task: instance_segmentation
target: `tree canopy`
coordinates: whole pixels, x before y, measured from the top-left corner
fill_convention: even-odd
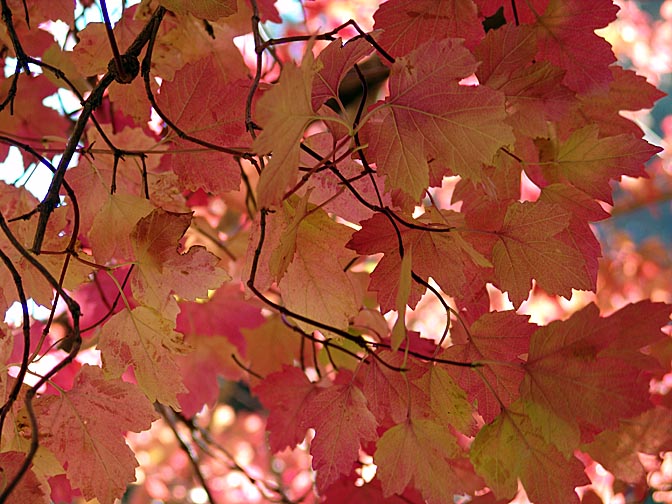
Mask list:
[[[0,81],[0,160],[19,149],[23,175],[14,183],[0,183],[0,313],[19,306],[19,316],[0,326],[0,502],[69,502],[77,496],[111,504],[136,480],[141,436],[128,437],[166,424],[205,497],[189,493],[190,502],[218,502],[223,483],[201,468],[205,456],[240,474],[263,502],[330,502],[453,503],[456,495],[475,503],[507,502],[519,494],[541,504],[580,503],[600,463],[619,485],[645,486],[646,471],[638,456],[672,450],[672,404],[664,386],[671,365],[670,305],[643,297],[607,307],[599,298],[611,288],[598,280],[602,251],[593,226],[611,215],[615,180],[647,177],[646,163],[662,149],[648,142],[639,126],[619,113],[650,108],[664,94],[633,71],[619,66],[609,43],[595,32],[615,20],[618,7],[609,0],[387,0],[372,16],[335,24],[324,2],[305,2],[302,22],[282,17],[269,0],[145,0],[116,12],[103,0],[1,0],[0,54],[9,70]],[[266,426],[231,433],[267,455],[264,468],[225,445],[215,417],[224,388],[238,381],[265,410]],[[543,322],[529,314],[540,299],[560,306],[562,298],[578,303]],[[48,188],[39,200],[24,185],[38,165],[51,171]]]

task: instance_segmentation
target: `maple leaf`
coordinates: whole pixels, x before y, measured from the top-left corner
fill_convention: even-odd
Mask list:
[[[300,194],[310,193],[310,200],[314,202],[325,202],[321,206],[326,212],[335,214],[344,219],[354,223],[358,223],[374,215],[374,211],[360,203],[352,191],[344,190],[341,180],[330,171],[324,170],[313,174],[301,190],[296,192]],[[374,179],[378,188],[384,188],[384,180],[374,174],[370,174],[371,178],[361,177],[363,167],[353,159],[345,158],[338,163],[338,170],[341,176],[350,181],[352,187],[360,197],[373,204],[377,203],[378,194],[370,179]],[[334,161],[343,157],[346,153],[345,148],[334,151],[334,136],[328,132],[308,136],[304,143],[323,158]],[[310,166],[315,164],[315,159],[308,156],[306,152],[301,152],[300,161],[302,166]],[[392,206],[392,199],[389,194],[379,194],[384,205]]]
[[[262,278],[257,287],[265,286],[270,277],[281,278],[278,286],[286,306],[294,312],[342,329],[347,329],[350,318],[359,311],[361,295],[353,278],[344,268],[356,255],[342,246],[350,237],[351,229],[335,222],[322,210],[317,208],[307,208],[304,203],[298,202],[296,208],[286,201],[277,212],[273,220],[269,219],[266,227],[276,228],[272,236],[266,236],[265,249],[274,251],[261,259],[273,273],[267,276],[262,270],[258,273]],[[299,325],[307,330],[313,330],[310,324],[300,321]],[[250,242],[250,248],[257,246],[253,238]]]
[[[92,336],[96,332],[90,331],[98,326],[106,317],[125,309],[123,302],[117,301],[116,305],[113,304],[117,297],[121,298],[118,287],[125,283],[129,268],[119,267],[110,272],[99,270],[92,276],[91,281],[81,285],[73,292],[73,296],[77,301],[82,311],[82,315],[80,319],[80,327],[90,329],[81,335],[85,338]],[[135,307],[136,303],[133,299],[129,285],[127,281],[122,292],[131,307]]]
[[[371,111],[371,116],[363,131],[369,143],[368,154],[377,165],[379,172],[386,177],[387,190],[398,189],[418,201],[429,184],[429,161],[443,168],[444,174],[456,174],[479,181],[482,163],[489,163],[499,148],[513,142],[513,136],[509,127],[503,124],[505,114],[503,94],[483,86],[463,86],[458,84],[459,80],[472,74],[477,66],[475,59],[458,39],[447,39],[435,42],[428,42],[405,57],[397,59],[391,70],[388,97]]]
[[[429,403],[433,417],[445,426],[450,426],[462,433],[472,434],[475,426],[475,422],[472,413],[473,409],[463,389],[458,386],[445,369],[439,366],[433,365],[425,376],[427,382],[423,389],[428,391]]]
[[[395,308],[397,312],[397,319],[393,327],[391,335],[391,347],[393,351],[398,350],[406,338],[407,334],[405,323],[406,315],[406,306],[411,293],[412,283],[412,250],[406,250],[404,255],[401,259],[399,279],[397,286],[397,293],[395,301]]]
[[[414,361],[404,362],[403,354],[381,350],[378,354],[380,359],[372,359],[369,365],[361,367],[357,376],[361,379],[363,392],[368,402],[370,411],[375,415],[377,422],[381,425],[387,425],[390,421],[395,424],[402,423],[408,416],[409,410],[426,411],[429,400],[427,392],[417,380],[423,375],[426,369],[422,367],[413,365]],[[402,367],[408,370],[402,374],[387,366]]]
[[[643,302],[627,308],[607,318],[600,318],[597,307],[591,304],[565,321],[556,321],[535,331],[530,340],[529,356],[525,366],[526,375],[521,387],[521,397],[528,401],[536,402],[563,420],[580,428],[583,441],[587,441],[606,428],[615,427],[618,420],[640,414],[652,406],[648,396],[649,379],[641,370],[652,367],[651,360],[638,352],[639,348],[666,337],[659,329],[669,321],[669,309],[668,305]],[[600,408],[600,404],[610,404],[611,408]]]
[[[371,46],[365,39],[353,40],[343,45],[341,38],[337,38],[321,51],[317,59],[317,66],[320,70],[313,79],[311,105],[314,111],[330,98],[339,99],[339,86],[343,78],[352,67],[362,59],[370,54],[372,50]]]
[[[524,376],[522,357],[528,352],[529,340],[537,326],[528,323],[528,317],[509,311],[484,314],[470,326],[468,332],[463,332],[459,325],[450,332],[454,344],[441,353],[441,358],[464,362],[480,363],[480,367],[475,369],[451,367],[449,372],[467,393],[469,398],[477,402],[478,410],[486,422],[491,422],[499,413],[502,407],[507,407],[519,397],[519,388]]]
[[[580,503],[574,487],[590,483],[583,470],[583,465],[574,457],[567,459],[552,445],[548,444],[534,426],[526,412],[523,403],[516,402],[498,416],[494,422],[482,428],[476,437],[470,449],[470,458],[477,472],[498,497],[511,499],[518,490],[519,479],[531,501],[552,504]]]
[[[507,22],[506,27],[510,26],[514,23],[533,23],[538,19],[539,15],[545,11],[550,0],[528,0],[523,3],[511,4],[507,2],[502,3],[500,0],[474,0],[478,6],[481,14],[485,17],[491,17],[502,7],[504,17]]]
[[[483,36],[483,29],[477,14],[477,8],[472,0],[388,0],[381,5],[374,15],[375,24],[374,28],[383,30],[379,42],[386,51],[394,56],[404,56],[426,42],[446,38],[460,38],[465,39],[465,45],[471,49]]]
[[[154,206],[146,199],[135,195],[121,193],[109,195],[92,222],[89,237],[92,250],[97,260],[103,264],[115,259],[119,261],[129,260],[134,257],[131,233],[140,219],[148,215],[154,210]]]
[[[305,438],[307,428],[304,423],[303,418],[308,399],[316,392],[315,385],[311,383],[301,369],[285,365],[281,371],[269,375],[258,385],[253,390],[269,413],[266,427],[269,432],[269,444],[272,451],[277,452],[287,447],[293,448]]]
[[[244,354],[247,348],[245,343],[244,330],[260,327],[266,320],[261,312],[261,307],[244,299],[240,284],[235,282],[229,282],[220,288],[205,302],[179,302],[180,312],[177,318],[177,324],[189,332],[206,336],[224,336]]]
[[[68,77],[70,82],[79,93],[83,95],[90,91],[91,85],[81,73],[76,69],[72,51],[65,51],[55,41],[42,55],[42,61],[56,68],[60,68]],[[60,88],[68,88],[65,82],[49,72],[44,74],[46,78],[50,80],[52,84]]]
[[[160,0],[160,4],[176,14],[185,14],[189,13],[198,18],[210,20],[216,20],[222,17],[230,16],[236,12],[237,6],[235,0]]]
[[[236,353],[236,347],[226,338],[222,336],[207,336],[197,333],[189,333],[177,325],[176,330],[185,336],[184,343],[194,350],[185,355],[176,355],[175,360],[180,370],[180,376],[184,377],[182,382],[187,391],[177,396],[183,415],[188,418],[194,417],[205,406],[214,407],[220,395],[220,385],[218,377],[235,382],[243,378],[244,372],[231,356]]]
[[[113,55],[104,22],[93,22],[87,24],[85,28],[78,33],[77,44],[73,50],[73,60],[77,70],[86,76],[105,73]],[[125,14],[115,25],[113,31],[115,40],[122,54],[126,51],[144,25],[142,21],[133,19],[134,8],[125,9]]]
[[[558,204],[572,213],[567,229],[554,237],[581,253],[585,262],[584,271],[587,278],[596,278],[599,266],[598,261],[602,254],[602,250],[600,244],[588,223],[602,220],[610,216],[599,203],[584,192],[572,186],[563,184],[552,184],[543,188],[538,201]]]
[[[374,478],[373,480],[362,485],[356,484],[352,477],[343,477],[338,481],[329,487],[322,495],[324,504],[340,504],[346,502],[350,504],[420,504],[425,502],[421,495],[414,488],[407,488],[402,495],[394,495],[386,497],[383,494],[382,486],[379,478]]]
[[[151,401],[158,401],[179,411],[177,394],[186,392],[175,359],[177,355],[184,353],[190,348],[183,344],[183,336],[174,331],[174,323],[163,317],[156,311],[144,306],[140,306],[131,310],[125,310],[112,316],[101,329],[98,346],[102,354],[103,368],[107,377],[119,377],[130,365],[134,370],[138,385]],[[170,381],[165,378],[173,377]]]
[[[608,218],[609,214],[602,208],[600,204],[584,192],[572,186],[559,183],[543,186],[538,200],[543,202],[556,204],[570,211],[577,220],[583,222],[596,222]]]
[[[600,138],[598,126],[590,125],[575,131],[568,139],[557,146],[545,141],[539,142],[541,148],[540,157],[541,164],[537,167],[531,166],[533,170],[539,169],[540,173],[527,171],[533,181],[542,186],[554,182],[570,183],[593,197],[609,203],[613,203],[609,181],[613,179],[619,179],[623,175],[634,177],[646,177],[643,164],[662,149],[629,134]]]
[[[215,21],[208,21],[209,29],[205,29],[206,25],[203,20],[190,15],[177,15],[166,34],[159,34],[153,65],[155,71],[170,81],[179,76],[187,64],[199,62],[213,64],[217,77],[211,88],[201,88],[207,96],[220,86],[243,79],[248,79],[249,70],[232,39],[249,31],[249,17],[252,11],[247,12],[247,6],[244,0],[239,2],[237,14]],[[182,77],[196,74],[192,71],[184,73]],[[214,111],[218,115],[225,111]],[[168,21],[164,17],[164,24]]]
[[[97,498],[103,504],[111,504],[125,492],[127,485],[135,479],[134,468],[138,465],[132,452],[125,442],[124,435],[127,431],[139,432],[148,429],[152,421],[158,418],[150,401],[132,384],[105,379],[99,367],[84,365],[78,374],[72,389],[57,396],[40,397],[34,404],[40,418],[40,444],[53,452],[61,463],[68,466],[68,479],[79,488],[87,499]]]
[[[409,419],[405,422],[397,425],[386,431],[378,441],[374,461],[378,466],[377,476],[381,481],[385,498],[396,493],[401,494],[411,481],[416,489],[420,491],[428,502],[446,502],[446,496],[473,491],[483,486],[481,480],[473,472],[471,465],[464,455],[455,438],[444,426],[431,420]]]
[[[183,334],[185,344],[193,347],[195,351],[178,358],[185,386],[190,392],[178,396],[184,416],[191,417],[201,409],[204,404],[213,406],[219,394],[217,376],[223,376],[230,380],[241,379],[242,371],[230,356],[237,351],[245,356],[246,343],[242,332],[245,328],[255,328],[265,322],[259,307],[244,301],[239,283],[232,282],[222,287],[206,302],[179,302],[180,313],[177,317],[176,331]]]
[[[214,54],[208,54],[204,59],[186,65],[177,72],[173,81],[163,83],[157,103],[166,116],[183,132],[199,140],[231,149],[243,147],[249,142],[245,137],[244,118],[245,102],[247,94],[247,83],[243,81],[222,82],[222,63],[216,60]],[[189,189],[202,188],[210,192],[219,193],[238,189],[241,181],[240,167],[230,154],[202,148],[185,139],[177,138],[172,140],[172,145],[170,150],[172,167],[177,174],[182,187]],[[205,169],[206,166],[216,166],[218,169]],[[182,152],[197,147],[195,152]]]
[[[170,293],[173,292],[188,300],[194,300],[198,298],[207,298],[208,289],[215,289],[230,278],[226,272],[217,266],[218,258],[201,246],[192,246],[184,255],[177,252],[178,243],[191,222],[191,214],[177,214],[159,209],[154,209],[151,213],[137,222],[131,234],[138,270],[132,278],[132,287],[135,298],[157,309],[163,308],[170,300]]]
[[[378,436],[376,432],[377,421],[367,406],[367,401],[360,388],[351,382],[351,373],[342,370],[338,375],[335,383],[325,388],[317,388],[315,393],[308,397],[302,416],[302,425],[307,428],[311,427],[315,429],[315,437],[311,443],[311,453],[313,457],[313,467],[317,472],[316,480],[319,489],[325,489],[339,479],[340,475],[349,473],[357,459],[360,446],[364,443],[376,440]]]
[[[261,325],[255,328],[241,330],[244,340],[244,361],[248,363],[247,368],[262,376],[268,375],[282,370],[283,366],[290,365],[296,360],[300,361],[301,336],[286,325],[278,315],[268,319]],[[256,386],[257,380],[256,376],[250,376],[250,382]]]
[[[507,123],[512,126],[517,136],[543,137],[548,134],[548,121],[558,121],[565,116],[576,101],[575,95],[561,83],[566,72],[545,61],[533,63],[536,47],[535,32],[528,26],[506,25],[500,29],[488,32],[484,40],[475,51],[475,57],[483,62],[475,72],[480,82],[500,91],[506,95]]]
[[[136,78],[129,84],[120,84],[115,82],[110,85],[109,92],[109,99],[114,105],[124,111],[125,114],[130,117],[135,124],[140,126],[149,122],[151,118],[151,107],[147,98],[144,81],[140,78]],[[153,93],[156,94],[158,87],[155,81],[150,81],[150,85]]]
[[[74,20],[73,3],[69,0],[55,0],[51,2],[31,2],[30,5],[26,4],[27,13],[32,25],[36,26],[46,21],[55,21],[60,20],[68,24],[72,24]],[[16,12],[23,11],[24,6],[20,0],[10,0],[6,3]]]
[[[13,21],[14,30],[21,43],[23,50],[26,54],[38,56],[42,54],[53,41],[53,36],[45,30],[41,29],[35,29],[35,26],[29,26],[24,14],[24,4],[15,0],[11,0],[7,4],[12,11],[23,13],[19,16],[14,16]],[[0,40],[2,40],[4,46],[8,48],[8,55],[12,57],[17,57],[14,47],[14,39],[9,33],[4,22],[0,30]],[[31,5],[35,4],[31,1]],[[26,3],[26,8],[29,8]]]
[[[40,482],[31,466],[23,475],[21,480],[18,485],[5,502],[8,504],[20,504],[28,502],[38,504],[47,504],[51,501],[40,487]],[[0,488],[0,492],[6,488],[6,484],[15,478],[18,469],[24,461],[26,454],[14,451],[7,451],[0,454]]]
[[[618,429],[605,431],[599,434],[592,443],[586,446],[582,446],[582,450],[587,452],[616,477],[628,483],[635,484],[643,482],[646,476],[646,472],[642,464],[639,453],[657,454],[663,451],[672,451],[672,427],[671,423],[672,413],[668,408],[656,407],[645,412],[637,417],[620,421]]]
[[[522,168],[518,162],[507,155],[498,154],[491,166],[484,167],[483,172],[484,180],[480,183],[462,179],[458,181],[450,198],[454,202],[462,201],[461,210],[468,225],[485,230],[494,230],[500,228],[503,215],[500,210],[504,206],[521,199],[521,174]],[[480,251],[487,250],[486,240],[478,240],[475,245]]]
[[[579,250],[557,239],[556,236],[568,227],[571,214],[554,205],[541,202],[523,203],[514,202],[507,209],[502,228],[497,232],[498,240],[491,251],[498,286],[509,293],[511,301],[518,307],[528,296],[533,278],[546,292],[571,297],[571,288],[589,290],[594,288],[596,280],[596,270],[592,277],[586,274],[585,259]]]
[[[35,197],[23,187],[8,186],[3,183],[0,187],[5,189],[0,192],[0,210],[13,221],[8,223],[9,228],[16,239],[28,250],[32,241],[31,235],[35,233],[36,221],[28,220],[20,216],[31,215],[38,203]],[[44,306],[51,306],[53,299],[53,285],[46,280],[43,274],[30,263],[37,260],[37,254],[31,253],[27,259],[7,240],[2,240],[0,246],[22,277],[23,291],[28,292],[35,302]],[[91,271],[89,267],[82,263],[70,264],[64,273],[64,264],[68,259],[61,253],[40,256],[39,262],[55,279],[63,275],[62,286],[67,289],[72,289],[86,280]],[[69,226],[68,222],[69,212],[64,206],[55,209],[47,226],[45,245],[53,250],[64,250],[69,239],[64,232]],[[4,280],[3,285],[12,290],[14,296],[14,280],[7,269],[3,269],[0,273]],[[82,252],[80,257],[85,258],[86,254]]]
[[[474,55],[480,63],[475,73],[480,82],[496,88],[505,84],[514,73],[529,66],[533,60],[536,52],[536,36],[532,28],[524,25],[518,26],[507,24],[498,29],[489,31],[483,40],[474,51]]]
[[[161,154],[147,156],[143,164],[138,157],[129,155],[115,160],[113,153],[104,151],[91,156],[80,156],[77,166],[67,171],[66,179],[76,195],[80,214],[80,235],[88,243],[89,233],[94,221],[98,218],[99,238],[104,241],[109,238],[105,234],[110,235],[110,227],[105,230],[105,226],[112,227],[127,222],[115,211],[124,209],[123,213],[132,212],[132,205],[126,206],[134,197],[138,198],[144,194],[142,173],[143,165],[147,172],[147,181],[150,191],[150,203],[173,210],[173,205],[167,205],[164,200],[176,200],[174,193],[164,199],[160,197],[162,191],[157,191],[156,183],[159,177],[157,172],[161,158]],[[121,148],[131,151],[149,151],[158,153],[165,150],[165,146],[157,146],[156,140],[139,128],[125,128],[120,132],[115,132],[110,125],[101,125],[101,132],[95,131],[88,133],[89,147],[104,142],[105,137]],[[131,229],[120,230],[119,244],[122,249],[126,246]],[[109,218],[121,219],[120,223],[113,221],[102,221],[98,214],[105,209],[113,214]],[[116,184],[115,198],[111,198],[113,180]],[[142,206],[147,203],[137,201],[137,206]]]
[[[546,11],[537,20],[536,28],[538,35],[538,48],[537,59],[546,60],[567,71],[563,83],[578,93],[582,93],[598,88],[606,88],[612,77],[608,66],[616,60],[609,43],[593,32],[597,29],[603,27],[615,19],[618,8],[611,0],[600,0],[587,3],[580,0],[550,0]]]
[[[428,232],[403,226],[399,230],[405,250],[412,254],[412,271],[424,279],[434,278],[444,292],[461,299],[468,298],[473,292],[468,280],[478,277],[481,267],[488,265],[488,260],[474,250],[461,235],[459,230],[436,232]],[[387,217],[381,214],[377,214],[362,223],[362,229],[355,233],[345,246],[362,254],[374,254],[382,252],[385,254],[376,267],[371,277],[370,289],[378,293],[378,300],[383,313],[392,309],[397,309],[397,293],[399,289],[400,272],[402,260],[399,256],[398,234]],[[452,212],[429,212],[423,217],[430,222],[417,221],[418,226],[441,227],[445,229],[450,226],[462,224],[461,216]],[[413,309],[426,289],[422,286],[413,283],[406,303]],[[440,268],[436,267],[436,257],[445,257],[451,259],[442,263]]]
[[[299,143],[308,124],[316,118],[311,102],[312,83],[315,74],[320,68],[315,65],[311,47],[308,47],[299,68],[292,63],[284,66],[281,75],[280,83],[265,93],[259,101],[256,108],[256,119],[263,130],[253,143],[254,151],[259,154],[273,153],[271,159],[262,172],[257,189],[260,207],[267,207],[279,203],[288,187],[295,181],[298,170],[299,154]]]
[[[620,134],[631,134],[637,137],[642,137],[642,130],[637,124],[619,114],[621,110],[633,110],[647,109],[653,107],[655,102],[665,96],[663,92],[657,89],[643,77],[636,74],[631,70],[626,70],[618,66],[609,66],[613,79],[607,92],[597,90],[585,95],[579,95],[580,104],[577,113],[571,114],[561,125],[567,127],[569,131],[566,137],[574,130],[593,124],[599,125],[600,135],[604,137],[616,136]]]
[[[125,85],[99,78],[113,62],[111,38],[103,24],[74,17],[73,0],[4,0],[0,44],[17,73],[0,78],[0,159],[16,145],[25,165],[63,153],[66,185],[57,189],[62,203],[51,209],[17,185],[38,185],[30,167],[13,185],[0,184],[0,213],[18,242],[0,240],[7,268],[0,268],[0,308],[10,308],[22,286],[31,303],[57,306],[48,323],[30,318],[30,330],[0,324],[0,395],[6,400],[16,384],[20,396],[3,411],[0,463],[6,481],[17,472],[28,452],[31,422],[23,400],[30,384],[15,382],[25,350],[34,356],[29,371],[50,378],[33,400],[41,446],[11,499],[22,502],[96,500],[106,504],[123,494],[137,464],[124,442],[124,431],[146,429],[154,418],[153,400],[183,411],[174,419],[183,424],[206,404],[213,407],[212,437],[218,436],[220,381],[246,379],[267,409],[271,450],[310,444],[316,474],[310,478],[307,449],[279,453],[282,475],[231,453],[271,500],[298,500],[312,491],[328,502],[453,502],[458,491],[476,503],[502,503],[520,490],[536,503],[578,502],[574,487],[588,482],[581,463],[601,462],[621,480],[641,484],[645,473],[637,454],[670,449],[670,396],[657,395],[670,364],[669,307],[644,301],[602,318],[593,304],[571,315],[557,297],[581,289],[595,290],[600,245],[589,223],[606,219],[615,179],[645,175],[643,164],[658,150],[644,142],[641,128],[619,112],[649,107],[662,95],[642,77],[616,66],[609,44],[594,32],[612,20],[617,9],[611,1],[391,0],[380,5],[371,22],[338,24],[323,2],[305,3],[305,26],[258,27],[257,22],[282,21],[272,0],[157,0],[124,9],[113,30],[116,45],[151,63],[149,85],[164,123],[153,121],[142,78]],[[607,283],[617,278],[620,297],[663,292],[666,269],[659,247],[644,246],[634,261],[609,261]],[[513,311],[502,312],[507,293],[516,306],[529,297],[529,307],[553,306],[543,319],[570,317],[541,328]],[[77,323],[104,363],[101,369],[83,365],[91,349],[62,359],[77,338]],[[77,28],[76,42],[53,43],[58,17]],[[367,97],[357,112],[339,101],[349,85]],[[263,463],[262,432],[238,421]],[[37,221],[48,219],[41,254],[31,253]],[[602,309],[619,305],[610,283],[596,294]],[[71,303],[55,303],[56,284],[79,303],[83,317]],[[424,336],[436,333],[437,322],[448,327],[443,348]],[[165,473],[163,463],[142,468],[148,483]],[[198,462],[204,475],[219,470],[207,456]],[[223,271],[214,250],[225,254],[231,277]],[[376,478],[369,479],[369,454],[375,454]],[[587,490],[581,499],[595,503],[597,494]],[[70,110],[70,88],[81,103]],[[79,0],[87,13],[94,0]]]
[[[42,101],[48,96],[56,92],[56,87],[42,75],[30,77],[22,73],[17,81],[18,91],[14,99],[13,107],[5,107],[0,113],[0,118],[2,122],[2,135],[17,138],[33,138],[45,141],[44,148],[48,148],[50,143],[56,141],[67,138],[68,121],[54,110],[41,108]],[[11,85],[12,79],[0,78],[0,96],[7,96]],[[9,153],[9,145],[4,142],[0,142],[0,161],[4,161]],[[38,109],[41,120],[37,121],[31,120]]]

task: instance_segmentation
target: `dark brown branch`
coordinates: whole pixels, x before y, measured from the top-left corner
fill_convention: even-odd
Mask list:
[[[59,283],[51,274],[16,238],[11,231],[3,215],[0,212],[0,227],[11,244],[48,282],[52,287],[64,300],[72,318],[73,328],[72,346],[67,356],[57,364],[47,373],[40,378],[36,384],[27,391],[25,398],[25,407],[28,414],[31,430],[31,438],[29,450],[24,461],[13,479],[9,482],[0,496],[0,502],[4,502],[27,472],[38,449],[39,443],[38,424],[32,402],[39,389],[57,373],[72,362],[78,353],[81,346],[81,335],[79,325],[80,313],[80,307],[62,288]]]
[[[247,366],[246,366],[240,361],[235,353],[232,353],[231,356],[232,360],[242,369],[251,375],[260,380],[261,380],[265,378],[252,370]]]
[[[14,385],[5,404],[0,409],[0,440],[2,435],[4,422],[7,415],[18,397],[24,379],[28,369],[30,350],[30,320],[28,310],[28,303],[21,276],[9,257],[0,248],[0,257],[11,274],[18,295],[22,310],[22,330],[24,346],[20,368]]]
[[[516,27],[520,25],[519,17],[515,0],[511,0],[511,2],[514,18]]]
[[[70,240],[66,252],[76,254],[74,248],[76,244],[80,225],[80,212],[76,194],[67,181],[63,180],[63,187],[71,201],[73,208],[73,226]],[[48,159],[41,155],[31,146],[8,137],[0,135],[0,141],[17,147],[33,155],[37,160],[55,174],[56,169]],[[10,222],[15,219],[9,219]]]
[[[411,276],[414,281],[432,292],[441,304],[445,310],[447,319],[442,336],[436,347],[435,356],[438,351],[445,340],[448,334],[450,327],[450,314],[454,312],[447,303],[439,291],[428,282],[423,279],[418,275],[415,272],[411,271]]]
[[[13,115],[14,111],[14,99],[16,95],[18,88],[18,80],[20,73],[18,59],[16,69],[13,75],[11,84],[7,95],[0,105],[0,113],[9,103],[10,107],[10,114]]]
[[[439,226],[423,225],[408,221],[404,219],[388,207],[374,204],[367,201],[352,184],[350,180],[343,176],[333,163],[327,162],[324,165],[331,170],[348,189],[362,205],[375,212],[384,214],[400,224],[410,229],[415,229],[423,231],[438,233],[444,233],[451,232],[456,228],[449,226]],[[323,160],[322,156],[303,143],[301,143],[300,148],[311,156],[318,160]],[[356,151],[361,159],[365,159],[361,150]]]
[[[117,77],[116,72],[108,70],[91,92],[84,104],[82,110],[67,144],[51,183],[47,194],[40,205],[40,215],[33,242],[32,249],[35,254],[40,254],[49,217],[60,201],[59,194],[65,173],[82,138],[86,124],[91,117],[93,112],[101,103],[105,91]],[[164,7],[158,7],[148,22],[122,57],[129,60],[137,59],[142,49],[150,39],[151,34],[155,32],[165,12]]]
[[[363,38],[383,57],[391,63],[395,63],[395,59],[380,46],[370,34],[361,29],[354,19],[350,19],[328,32],[316,35],[306,35],[292,36],[275,39],[271,39],[263,43],[260,47],[261,52],[271,46],[293,42],[316,40],[321,40],[332,41],[336,39],[336,34],[345,28],[351,25],[360,35],[354,38]]]
[[[256,131],[260,128],[252,121],[252,102],[261,80],[262,75],[263,53],[263,43],[259,28],[260,19],[258,7],[256,0],[251,0],[251,5],[253,10],[253,14],[251,19],[256,59],[256,71],[246,99],[245,120],[246,130],[254,140],[256,137]]]
[[[7,0],[0,0],[2,19],[7,28],[7,31],[13,46],[17,60],[17,67],[21,67],[26,74],[30,75],[30,70],[28,66],[28,60],[25,51],[24,51],[17,34],[13,22],[11,10],[8,5]],[[27,23],[29,22],[28,16],[26,19]]]
[[[100,5],[107,35],[109,40],[118,75],[121,80],[126,80],[127,77],[113,31],[106,4],[106,0],[100,0]]]

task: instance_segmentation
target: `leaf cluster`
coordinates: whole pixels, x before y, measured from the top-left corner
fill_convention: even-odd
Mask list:
[[[669,371],[669,306],[644,300],[604,317],[593,303],[564,320],[540,327],[516,311],[536,291],[569,298],[575,290],[596,291],[600,246],[589,224],[605,219],[615,179],[647,176],[643,165],[660,150],[618,112],[649,107],[663,95],[635,73],[617,66],[609,44],[594,32],[614,20],[617,9],[610,0],[533,0],[506,2],[487,0],[388,0],[375,11],[373,31],[351,21],[320,32],[268,37],[264,22],[281,20],[270,2],[223,0],[148,0],[126,8],[113,26],[105,1],[100,2],[102,22],[83,25],[67,0],[44,2],[1,0],[3,57],[15,63],[14,73],[0,81],[0,158],[17,146],[29,171],[36,162],[54,174],[41,202],[18,183],[0,187],[0,312],[20,302],[21,324],[1,326],[0,502],[49,502],[56,476],[63,475],[85,498],[111,504],[134,479],[135,458],[123,434],[144,431],[160,416],[173,429],[211,500],[207,479],[179,429],[186,426],[208,451],[208,438],[193,419],[218,399],[218,377],[248,382],[268,412],[269,445],[275,452],[301,444],[309,433],[316,494],[333,503],[356,499],[443,503],[460,494],[501,500],[515,497],[520,483],[532,501],[554,504],[580,502],[574,488],[589,483],[583,462],[593,457],[627,483],[642,482],[644,470],[624,477],[623,458],[670,448],[670,411],[648,385]],[[422,299],[433,299],[441,309],[442,327],[416,332],[409,322]],[[42,105],[45,96],[72,95],[80,105],[61,114]],[[270,501],[297,502],[303,498],[264,480],[264,494]],[[374,481],[355,485],[362,456],[370,455],[378,468]],[[58,19],[71,27],[64,44],[57,44],[45,28]],[[498,311],[490,307],[496,291],[507,294],[512,308]],[[46,320],[30,316],[30,300],[49,309]],[[641,436],[654,423],[667,426],[667,435]],[[243,53],[233,42],[243,35],[252,43]],[[255,479],[225,451],[220,450],[235,468]],[[609,450],[626,440],[628,453]]]

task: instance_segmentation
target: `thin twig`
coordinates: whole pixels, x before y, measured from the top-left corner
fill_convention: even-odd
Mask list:
[[[121,80],[126,80],[126,74],[118,46],[116,41],[106,5],[106,0],[99,0],[106,31],[112,51],[118,74]]]
[[[10,258],[0,248],[0,257],[11,274],[18,295],[22,310],[22,330],[24,347],[19,372],[16,377],[16,380],[7,400],[0,410],[0,440],[2,435],[4,422],[7,414],[18,397],[21,388],[28,368],[30,352],[30,319],[28,311],[28,303],[23,286],[23,282],[20,274]]]
[[[170,408],[159,403],[156,403],[157,408],[172,431],[181,448],[187,456],[191,464],[197,479],[203,488],[207,496],[208,500],[212,504],[216,504],[215,500],[200,467],[199,456],[189,443],[180,433],[177,426],[177,418],[175,412]]]

